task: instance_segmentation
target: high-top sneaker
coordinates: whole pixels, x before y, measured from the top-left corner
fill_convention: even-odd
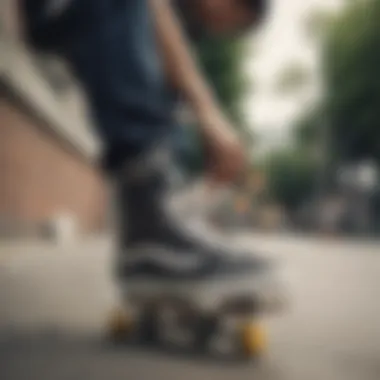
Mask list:
[[[167,205],[168,196],[170,192],[169,173],[171,160],[169,152],[162,148],[158,148],[149,154],[125,166],[117,179],[117,186],[119,201],[120,227],[119,256],[117,261],[118,275],[128,292],[142,296],[169,295],[188,298],[204,305],[211,305],[238,296],[250,297],[261,301],[263,308],[273,307],[273,300],[278,301],[278,289],[272,266],[268,259],[244,252],[240,252],[210,238],[207,234],[196,231],[177,215],[171,212]]]

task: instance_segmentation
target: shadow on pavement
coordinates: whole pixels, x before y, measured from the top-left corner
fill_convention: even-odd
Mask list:
[[[161,365],[178,367],[179,377],[187,378],[181,375],[181,370],[193,368],[214,372],[233,371],[237,376],[243,370],[249,370],[250,375],[266,373],[269,369],[263,362],[255,361],[250,362],[238,360],[232,357],[224,357],[198,352],[193,352],[177,347],[166,347],[134,342],[115,343],[102,336],[73,336],[52,330],[38,333],[7,332],[0,335],[0,370],[2,380],[37,380],[90,378],[95,380],[100,379],[118,379],[122,373],[128,373],[128,378],[142,378],[138,374],[142,372],[147,374],[146,379],[152,368],[151,377],[157,376]],[[228,378],[233,378],[231,373]]]

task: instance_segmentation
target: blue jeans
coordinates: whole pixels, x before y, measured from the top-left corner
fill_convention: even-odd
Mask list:
[[[63,15],[53,18],[44,18],[42,10],[47,0],[34,0],[25,3],[33,8],[29,14],[32,19],[35,35],[41,39],[45,47],[49,47],[65,56],[75,75],[85,90],[97,132],[105,144],[108,164],[112,167],[130,156],[136,155],[161,138],[170,136],[173,132],[174,122],[173,114],[175,103],[165,80],[155,38],[154,25],[147,0],[72,0]]]

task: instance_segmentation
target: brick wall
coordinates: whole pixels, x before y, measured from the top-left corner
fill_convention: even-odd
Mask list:
[[[107,216],[107,201],[106,186],[96,168],[73,150],[69,149],[60,139],[52,134],[15,102],[3,96],[0,100],[0,218],[33,225],[37,225],[62,212],[68,212],[75,215],[83,232],[96,231],[103,227]]]

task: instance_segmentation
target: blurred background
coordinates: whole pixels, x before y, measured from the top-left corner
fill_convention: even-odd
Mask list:
[[[244,228],[248,230],[261,229],[313,232],[354,236],[377,236],[380,228],[380,204],[378,167],[380,139],[377,126],[378,91],[377,87],[377,23],[378,1],[307,1],[293,0],[288,3],[275,2],[269,19],[258,32],[243,39],[203,42],[196,46],[201,63],[223,106],[234,122],[246,144],[251,163],[246,178],[220,206],[213,218],[220,226]],[[70,225],[83,233],[96,233],[109,227],[112,211],[105,182],[97,169],[97,160],[101,146],[91,132],[83,96],[62,62],[53,57],[35,55],[25,50],[15,36],[15,23],[7,14],[4,1],[1,26],[1,84],[2,90],[1,113],[1,168],[2,195],[0,199],[0,229],[2,236],[47,233],[56,225]],[[186,110],[179,110],[182,128],[178,131],[179,166],[176,171],[184,181],[201,176],[204,160],[199,137],[192,126],[191,117]]]
[[[196,48],[202,66],[224,107],[241,133],[249,152],[250,166],[245,179],[231,190],[209,216],[215,227],[235,233],[238,239],[254,249],[261,249],[283,260],[296,304],[290,315],[272,324],[273,361],[263,379],[380,379],[380,309],[378,295],[380,272],[380,175],[380,75],[380,0],[275,0],[267,23],[257,33],[238,40],[204,41]],[[92,133],[83,95],[63,63],[53,57],[34,55],[17,40],[15,20],[8,14],[7,1],[1,1],[0,16],[0,326],[5,331],[33,330],[36,326],[53,330],[76,327],[80,331],[101,326],[113,299],[106,274],[115,207],[110,196],[112,191],[98,168],[98,159],[101,146]],[[3,380],[25,378],[51,378],[63,360],[73,360],[73,347],[66,342],[50,367],[43,361],[52,346],[39,341],[25,354],[25,340],[8,340],[1,335],[0,376]],[[169,361],[165,368],[160,359],[129,353],[129,361],[119,356],[94,362],[86,356],[74,368],[84,376],[90,373],[93,378],[118,378],[127,374],[137,379],[149,378],[160,369],[167,379],[185,377],[179,365]],[[175,171],[179,189],[201,175],[204,161],[199,137],[192,126],[192,119],[186,110],[179,110],[182,128],[179,132],[179,164]],[[252,372],[223,371],[198,365],[188,369],[208,378],[250,377]]]

